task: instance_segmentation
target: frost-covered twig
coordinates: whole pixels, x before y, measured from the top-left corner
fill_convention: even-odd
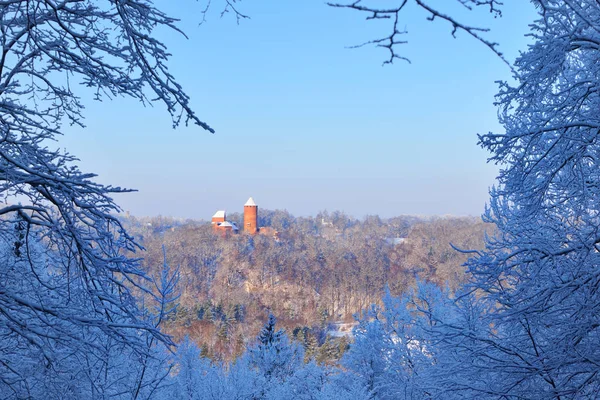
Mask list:
[[[393,63],[394,59],[399,59],[410,62],[408,58],[398,53],[397,46],[408,42],[398,38],[408,32],[404,29],[399,29],[399,23],[400,15],[412,1],[410,0],[400,0],[397,5],[390,7],[371,6],[368,1],[362,0],[357,0],[351,3],[327,3],[330,7],[345,8],[367,13],[366,20],[393,20],[392,26],[389,34],[381,38],[370,40],[362,44],[352,47],[361,47],[370,44],[387,49],[389,53],[389,57],[383,64]],[[505,63],[512,69],[511,65],[504,56],[498,49],[498,43],[486,39],[482,34],[488,32],[490,29],[469,25],[462,22],[452,16],[442,12],[432,6],[426,0],[414,0],[415,4],[429,13],[428,20],[433,21],[437,19],[443,20],[449,23],[452,27],[452,36],[456,36],[457,31],[463,31],[485,45],[492,51]],[[479,6],[485,6],[489,8],[489,12],[495,17],[501,16],[501,12],[500,7],[502,3],[496,0],[456,0],[462,5],[470,10]]]

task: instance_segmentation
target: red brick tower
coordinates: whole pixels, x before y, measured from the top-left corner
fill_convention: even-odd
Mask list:
[[[258,232],[257,225],[257,215],[258,207],[254,201],[252,197],[250,197],[244,206],[244,224],[243,228],[244,232],[251,234],[255,234]]]

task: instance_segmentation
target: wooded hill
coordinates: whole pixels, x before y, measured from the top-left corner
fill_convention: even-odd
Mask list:
[[[427,218],[404,216],[385,219],[370,215],[358,221],[340,212],[323,212],[314,217],[295,217],[284,211],[259,210],[259,214],[259,226],[273,228],[279,235],[231,235],[227,238],[215,233],[209,222],[190,220],[184,221],[162,217],[125,219],[126,228],[145,248],[144,267],[152,276],[158,276],[165,260],[172,268],[179,268],[179,305],[175,318],[168,323],[167,331],[179,342],[186,334],[200,346],[204,354],[216,360],[231,360],[238,356],[255,337],[271,312],[278,318],[279,326],[285,327],[289,335],[305,344],[307,357],[315,356],[319,362],[335,362],[347,344],[338,330],[340,322],[352,323],[354,314],[359,314],[370,305],[379,303],[386,288],[394,295],[399,295],[415,285],[417,280],[429,281],[453,289],[465,281],[464,266],[468,256],[453,249],[450,243],[461,249],[482,249],[485,232],[490,233],[492,226],[484,223],[478,218]],[[242,219],[240,214],[229,214],[228,220]]]

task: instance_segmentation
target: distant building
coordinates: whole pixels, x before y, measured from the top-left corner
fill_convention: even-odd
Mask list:
[[[220,230],[226,235],[229,233],[237,233],[239,232],[239,228],[237,227],[235,223],[227,221],[220,223],[218,229]]]
[[[254,235],[258,232],[257,217],[258,211],[258,207],[254,201],[252,197],[250,197],[244,206],[244,224],[243,228],[244,232]]]
[[[244,205],[243,226],[243,231],[252,235],[256,234],[259,230],[257,221],[258,207],[251,196]],[[223,233],[225,236],[230,233],[239,233],[239,229],[235,222],[227,221],[225,210],[218,210],[212,217],[211,222],[214,232]]]
[[[258,227],[258,207],[251,196],[244,205],[243,222],[242,231],[251,235],[259,234],[272,237],[278,242],[280,240],[279,236],[279,232],[271,227]],[[227,221],[226,212],[222,210],[218,210],[213,216],[211,222],[215,233],[220,233],[227,237],[230,233],[237,234],[240,230],[235,222]]]
[[[212,218],[211,223],[215,232],[219,232],[225,235],[232,233],[238,233],[239,229],[234,222],[230,222],[226,220],[226,211],[220,210],[214,214]]]
[[[211,223],[213,227],[213,229],[217,230],[219,228],[220,224],[226,221],[226,212],[223,210],[218,210],[212,217]]]

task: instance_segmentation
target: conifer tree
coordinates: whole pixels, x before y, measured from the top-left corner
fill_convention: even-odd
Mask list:
[[[290,376],[302,365],[304,355],[302,347],[296,343],[290,343],[283,329],[276,330],[276,319],[273,314],[270,314],[266,323],[257,338],[258,343],[254,348],[250,350],[250,359],[252,364],[259,372],[263,376],[269,381],[276,382],[283,382]]]

